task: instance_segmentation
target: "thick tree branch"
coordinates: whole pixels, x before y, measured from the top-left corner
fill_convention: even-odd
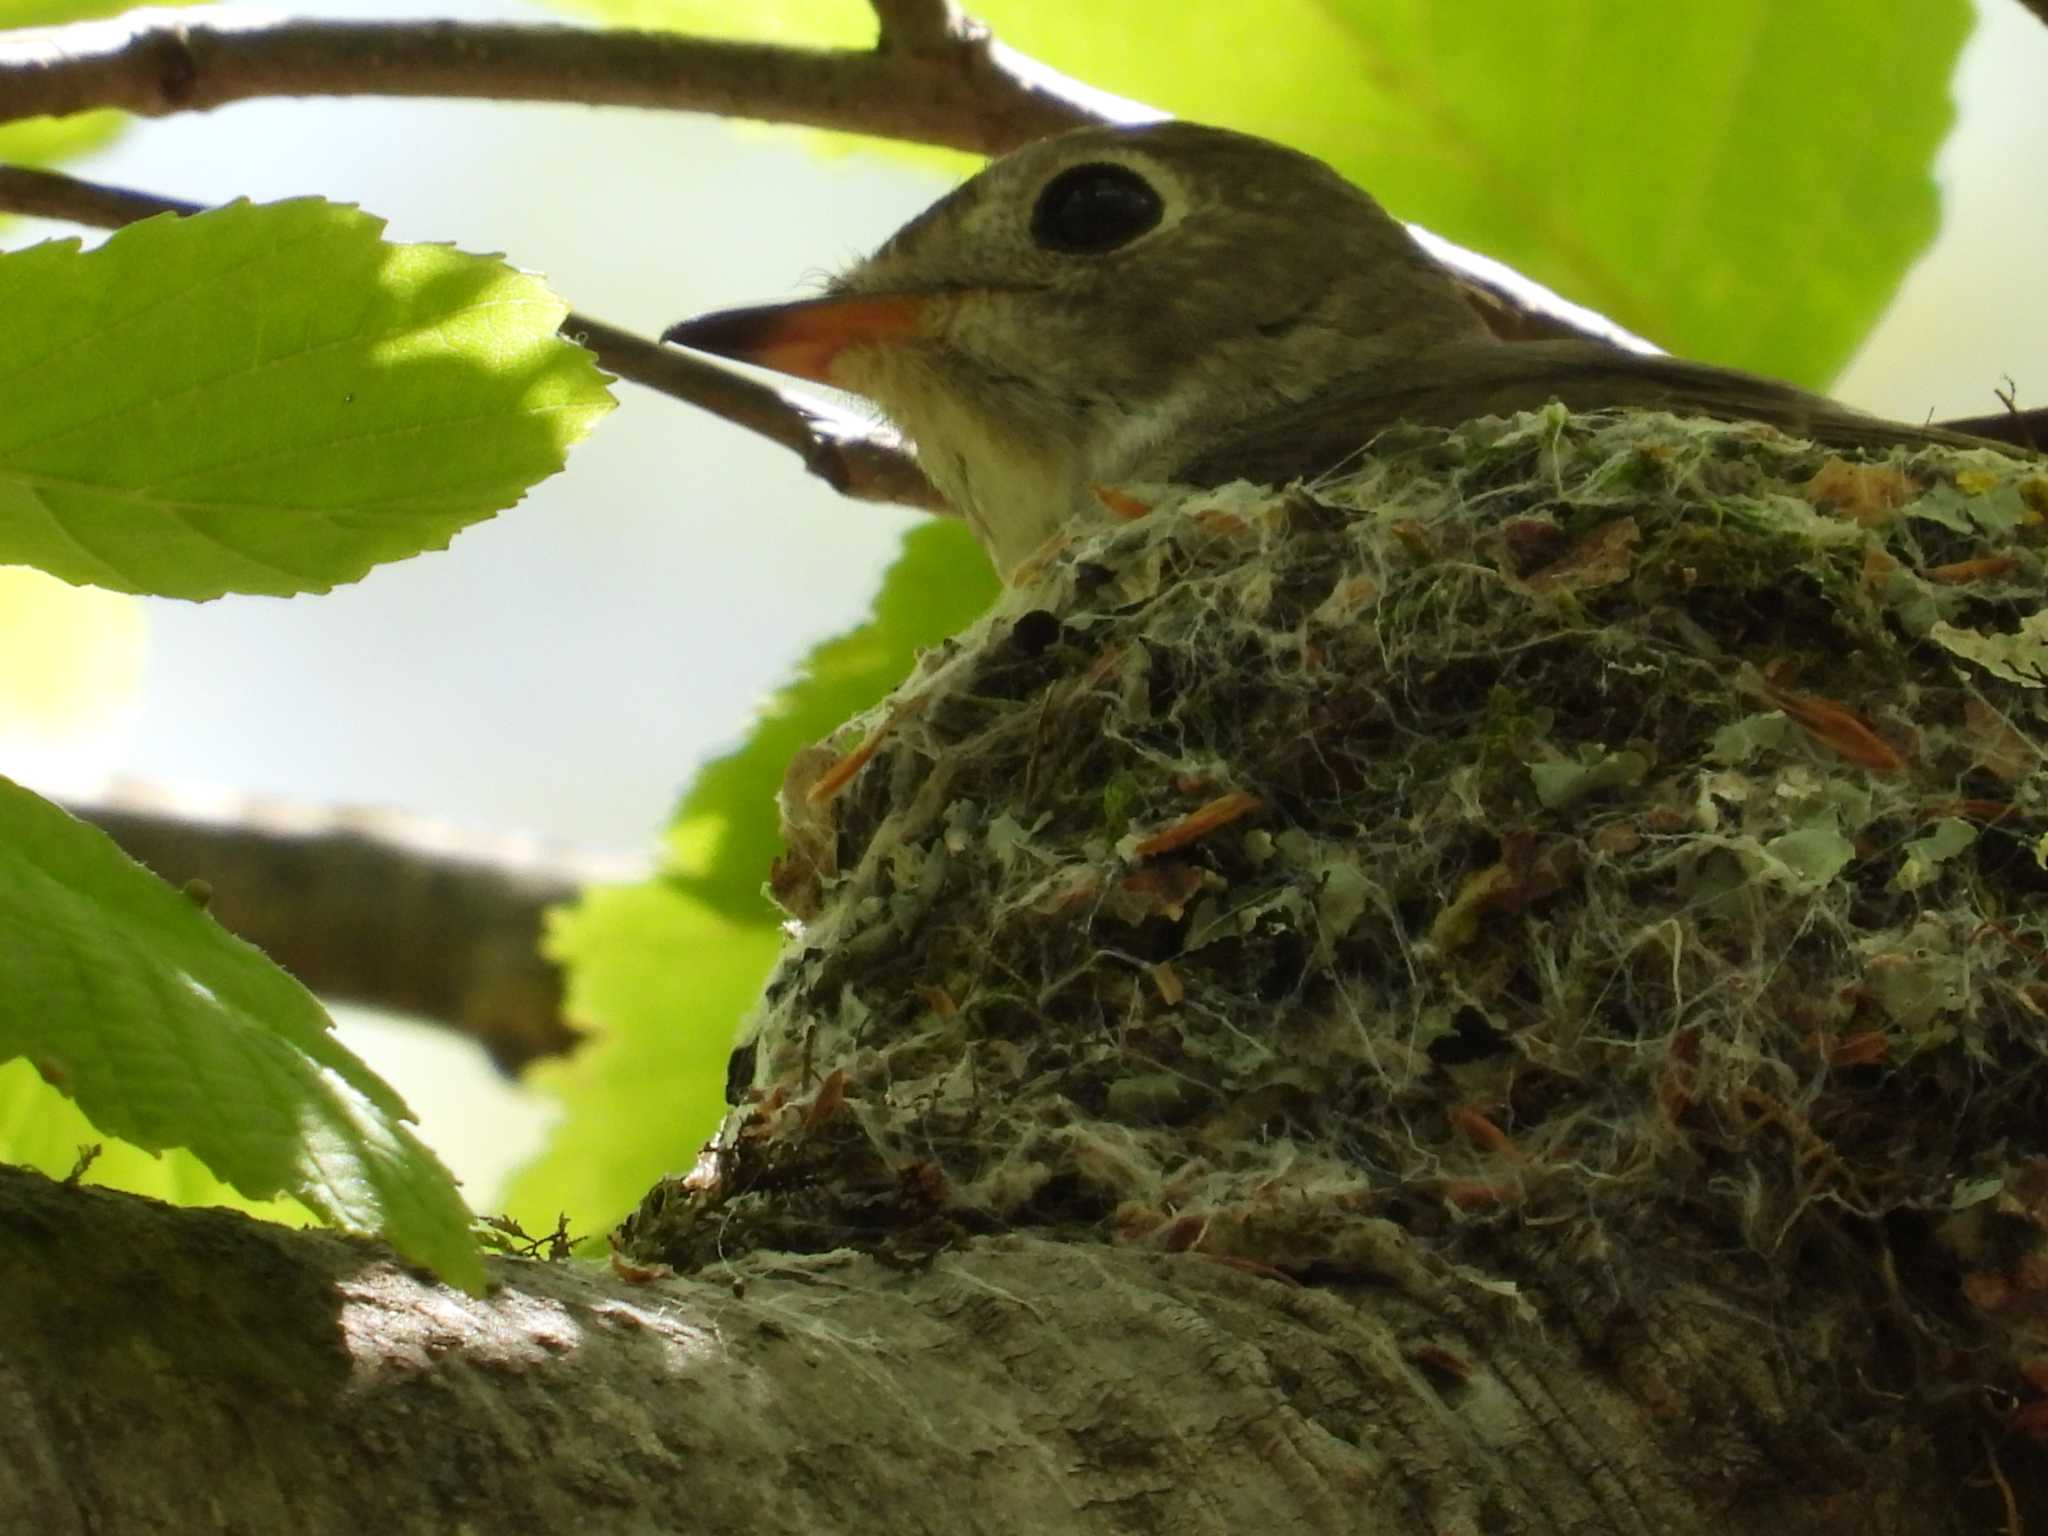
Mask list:
[[[209,909],[225,928],[256,945],[313,990],[325,996],[439,1022],[476,1040],[508,1075],[538,1057],[565,1053],[579,1037],[564,1016],[561,974],[540,952],[545,914],[592,880],[635,878],[638,870],[535,850],[519,839],[478,837],[388,812],[336,811],[246,799],[225,807],[195,805],[164,793],[131,791],[69,808],[109,833],[126,852],[173,884],[202,883]]]
[[[929,8],[890,6],[889,22],[911,46],[866,50],[804,49],[692,38],[669,33],[543,25],[299,20],[222,8],[140,10],[112,20],[10,34],[0,45],[0,120],[114,107],[149,116],[208,109],[251,98],[306,95],[478,98],[685,110],[853,132],[995,154],[1061,129],[1104,120],[1098,95],[1042,69],[1019,73],[980,29],[950,24],[937,47],[927,17],[905,32],[909,19]]]
[[[1134,1531],[1353,1533],[1617,1531],[1710,1536],[1739,1527],[1805,1536],[1854,1528],[1920,1536],[1957,1528],[1954,1475],[1909,1435],[1822,1438],[1820,1414],[1861,1359],[1814,1361],[1771,1348],[1785,1312],[1675,1276],[1615,1330],[1582,1331],[1562,1312],[1540,1329],[1419,1274],[1308,1288],[1202,1258],[1019,1235],[958,1245],[920,1264],[890,1265],[859,1254],[757,1254],[693,1277],[626,1276],[588,1265],[497,1261],[481,1301],[428,1284],[371,1244],[0,1173],[0,1529],[78,1536],[111,1531],[357,1533],[604,1530],[932,1531],[1114,1536]]]
[[[906,450],[885,432],[822,403],[787,394],[698,357],[660,344],[574,311],[563,320],[561,333],[593,351],[602,366],[619,376],[702,409],[794,452],[810,472],[850,499],[898,504],[950,515],[950,510]],[[34,169],[0,166],[0,210],[102,228],[115,228],[161,214],[189,215],[203,211],[199,204]]]

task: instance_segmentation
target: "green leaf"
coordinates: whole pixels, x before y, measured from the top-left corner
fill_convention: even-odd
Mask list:
[[[999,588],[985,557],[960,523],[932,522],[913,530],[882,582],[870,619],[854,630],[821,643],[803,660],[796,679],[777,692],[764,709],[744,746],[703,766],[671,820],[668,874],[675,884],[722,914],[767,923],[778,919],[760,890],[781,847],[773,794],[798,751],[832,735],[844,723],[882,697],[908,675],[918,651],[960,630],[987,608]]]
[[[794,681],[775,695],[744,747],[704,767],[682,803],[670,833],[671,872],[644,885],[587,890],[576,905],[551,915],[549,950],[569,974],[568,1014],[595,1036],[568,1060],[534,1068],[528,1082],[559,1097],[565,1112],[545,1152],[517,1180],[508,1204],[522,1222],[548,1225],[564,1210],[584,1232],[613,1225],[661,1174],[688,1168],[721,1117],[724,1066],[782,943],[779,914],[761,890],[780,847],[773,793],[792,757],[886,694],[908,674],[918,650],[958,630],[987,606],[997,587],[980,550],[958,524],[933,523],[915,530],[886,576],[867,624],[815,647]]]
[[[589,1238],[610,1230],[663,1173],[687,1170],[723,1115],[722,1086],[728,1057],[782,940],[767,920],[737,921],[669,886],[653,882],[636,886],[591,888],[571,907],[551,914],[548,953],[568,968],[568,1016],[596,1028],[598,1034],[568,1058],[537,1065],[527,1076],[528,1085],[558,1097],[564,1111],[545,1152],[519,1175],[507,1197],[508,1209],[530,1229],[545,1229],[566,1211],[573,1230]]]
[[[120,0],[0,0],[0,27],[15,29],[53,27],[76,21],[87,20],[114,15],[127,8]]]
[[[1825,382],[1849,357],[1937,226],[1931,162],[1954,116],[1948,86],[1972,17],[1966,0],[1718,0],[1713,4],[1645,6],[1620,0],[1463,0],[1277,0],[1250,18],[1229,0],[1109,0],[1088,9],[988,0],[975,10],[1006,41],[1081,79],[1181,115],[1268,135],[1322,156],[1402,215],[1518,268],[1677,352],[1813,384]]]
[[[2027,687],[2048,687],[2048,609],[2041,609],[2023,618],[2013,632],[1989,633],[1965,626],[1956,626],[1944,620],[1933,623],[1929,637],[1954,654],[1977,664],[2000,679]]]
[[[7,780],[0,778],[0,1062],[23,1056],[100,1129],[150,1151],[183,1146],[243,1194],[261,1201],[285,1192],[344,1230],[376,1233],[451,1283],[476,1291],[484,1278],[464,1207],[449,1174],[404,1126],[410,1115],[396,1094],[333,1039],[325,1011],[296,981],[119,851],[106,835]]]
[[[112,111],[98,111],[59,118],[35,117],[0,126],[0,164],[41,168],[105,147],[128,123],[126,115]]]
[[[227,1206],[269,1220],[302,1227],[316,1220],[305,1207],[287,1197],[264,1201],[247,1198],[208,1171],[196,1158],[180,1147],[154,1154],[101,1132],[73,1102],[61,1096],[39,1077],[28,1061],[19,1059],[0,1064],[0,1161],[37,1170],[52,1178],[64,1178],[76,1167],[81,1147],[91,1145],[99,1149],[83,1181],[186,1206]]]
[[[1970,848],[1979,839],[1977,829],[1959,818],[1945,817],[1935,821],[1926,836],[1906,841],[1902,850],[1902,862],[1893,877],[1893,885],[1900,890],[1919,890],[1940,878],[1940,866]]]
[[[510,504],[562,464],[566,450],[612,403],[589,354],[552,334],[566,307],[529,274],[442,246],[384,244],[381,221],[352,208],[306,199],[143,221],[84,254],[66,240],[0,256],[0,308],[9,318],[0,364],[0,563],[31,563],[72,582],[178,597],[323,591],[380,563],[443,547],[456,531]]]
[[[874,11],[866,0],[761,0],[745,5],[733,5],[730,0],[553,0],[556,9],[596,17],[616,26],[668,29],[703,37],[770,43],[807,48],[866,47],[874,42],[878,31]]]

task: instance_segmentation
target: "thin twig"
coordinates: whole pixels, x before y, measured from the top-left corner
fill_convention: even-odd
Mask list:
[[[1040,67],[1021,72],[979,29],[950,23],[934,34],[930,5],[897,0],[883,7],[893,46],[865,50],[809,49],[692,38],[671,33],[548,25],[300,20],[220,7],[140,11],[114,19],[5,34],[0,52],[0,121],[112,106],[150,117],[210,108],[253,98],[306,95],[483,98],[683,110],[840,130],[995,154],[1063,129],[1106,120],[1103,96]]]
[[[910,506],[946,516],[955,514],[923,474],[914,457],[891,436],[860,419],[741,376],[706,361],[573,312],[562,321],[561,334],[591,350],[605,368],[622,377],[682,400],[794,452],[807,470],[850,499]]]
[[[95,183],[58,173],[0,164],[0,211],[112,230],[163,213],[187,215],[202,211],[202,205],[149,193]]]
[[[950,510],[904,448],[869,424],[819,403],[807,401],[574,311],[559,327],[565,337],[589,348],[608,371],[711,413],[796,453],[807,470],[850,499],[901,504],[944,514]],[[111,229],[161,214],[191,215],[203,211],[202,205],[150,193],[109,186],[46,171],[0,165],[0,210]]]

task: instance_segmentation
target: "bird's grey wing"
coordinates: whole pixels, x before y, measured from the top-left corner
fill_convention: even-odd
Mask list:
[[[2025,410],[2011,409],[1992,415],[1944,420],[1934,424],[1944,430],[1984,439],[2034,454],[2048,453],[2048,407]]]
[[[1209,485],[1239,478],[1275,484],[1325,472],[1356,452],[1377,432],[1401,422],[1446,427],[1481,417],[1539,408],[1555,398],[1574,410],[1638,407],[1725,420],[1762,420],[1792,433],[1843,446],[1873,446],[1904,442],[1983,446],[1983,439],[1937,426],[1914,426],[1864,414],[1826,398],[1777,381],[1669,357],[1636,354],[1588,341],[1525,342],[1463,341],[1435,348],[1341,381],[1316,399],[1249,423],[1185,463],[1173,478]]]

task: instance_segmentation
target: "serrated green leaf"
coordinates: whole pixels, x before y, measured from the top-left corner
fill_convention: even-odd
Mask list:
[[[686,1170],[722,1116],[724,1070],[741,1023],[752,1010],[781,938],[768,921],[734,921],[670,886],[652,882],[636,886],[592,888],[572,906],[551,914],[547,952],[568,969],[568,1016],[596,1028],[595,1036],[568,1058],[539,1064],[528,1074],[528,1085],[558,1097],[564,1110],[545,1151],[517,1177],[507,1198],[508,1209],[530,1229],[545,1229],[566,1211],[574,1231],[588,1237],[610,1230],[663,1173]]]
[[[325,1011],[294,979],[119,851],[107,836],[6,779],[0,779],[0,1061],[25,1058],[99,1128],[149,1151],[185,1146],[216,1174],[253,1200],[288,1194],[346,1231],[373,1232],[452,1283],[476,1291],[482,1284],[481,1265],[453,1179],[404,1125],[410,1114],[396,1094],[333,1038]]]
[[[918,651],[958,631],[987,608],[999,588],[984,556],[961,524],[933,522],[913,530],[885,576],[869,619],[854,630],[821,643],[801,662],[796,679],[773,695],[742,747],[703,766],[677,809],[668,834],[669,875],[676,885],[725,915],[768,924],[778,918],[760,891],[780,844],[773,796],[796,752],[829,736],[850,718],[881,698],[908,675]]]
[[[30,563],[73,582],[179,597],[318,591],[359,577],[376,564],[444,546],[456,531],[516,501],[531,484],[560,468],[566,450],[612,403],[589,354],[552,334],[566,309],[536,278],[444,246],[385,244],[381,221],[352,208],[305,199],[137,223],[89,253],[59,241],[0,256],[0,308],[9,318],[0,353],[0,563]]]
[[[187,1206],[226,1206],[269,1220],[302,1227],[317,1219],[305,1207],[286,1197],[265,1201],[249,1199],[215,1176],[187,1151],[173,1147],[157,1155],[110,1136],[92,1124],[79,1108],[44,1082],[26,1060],[0,1063],[0,1162],[31,1168],[53,1178],[65,1178],[77,1165],[81,1148],[89,1145],[99,1148],[82,1181]]]

